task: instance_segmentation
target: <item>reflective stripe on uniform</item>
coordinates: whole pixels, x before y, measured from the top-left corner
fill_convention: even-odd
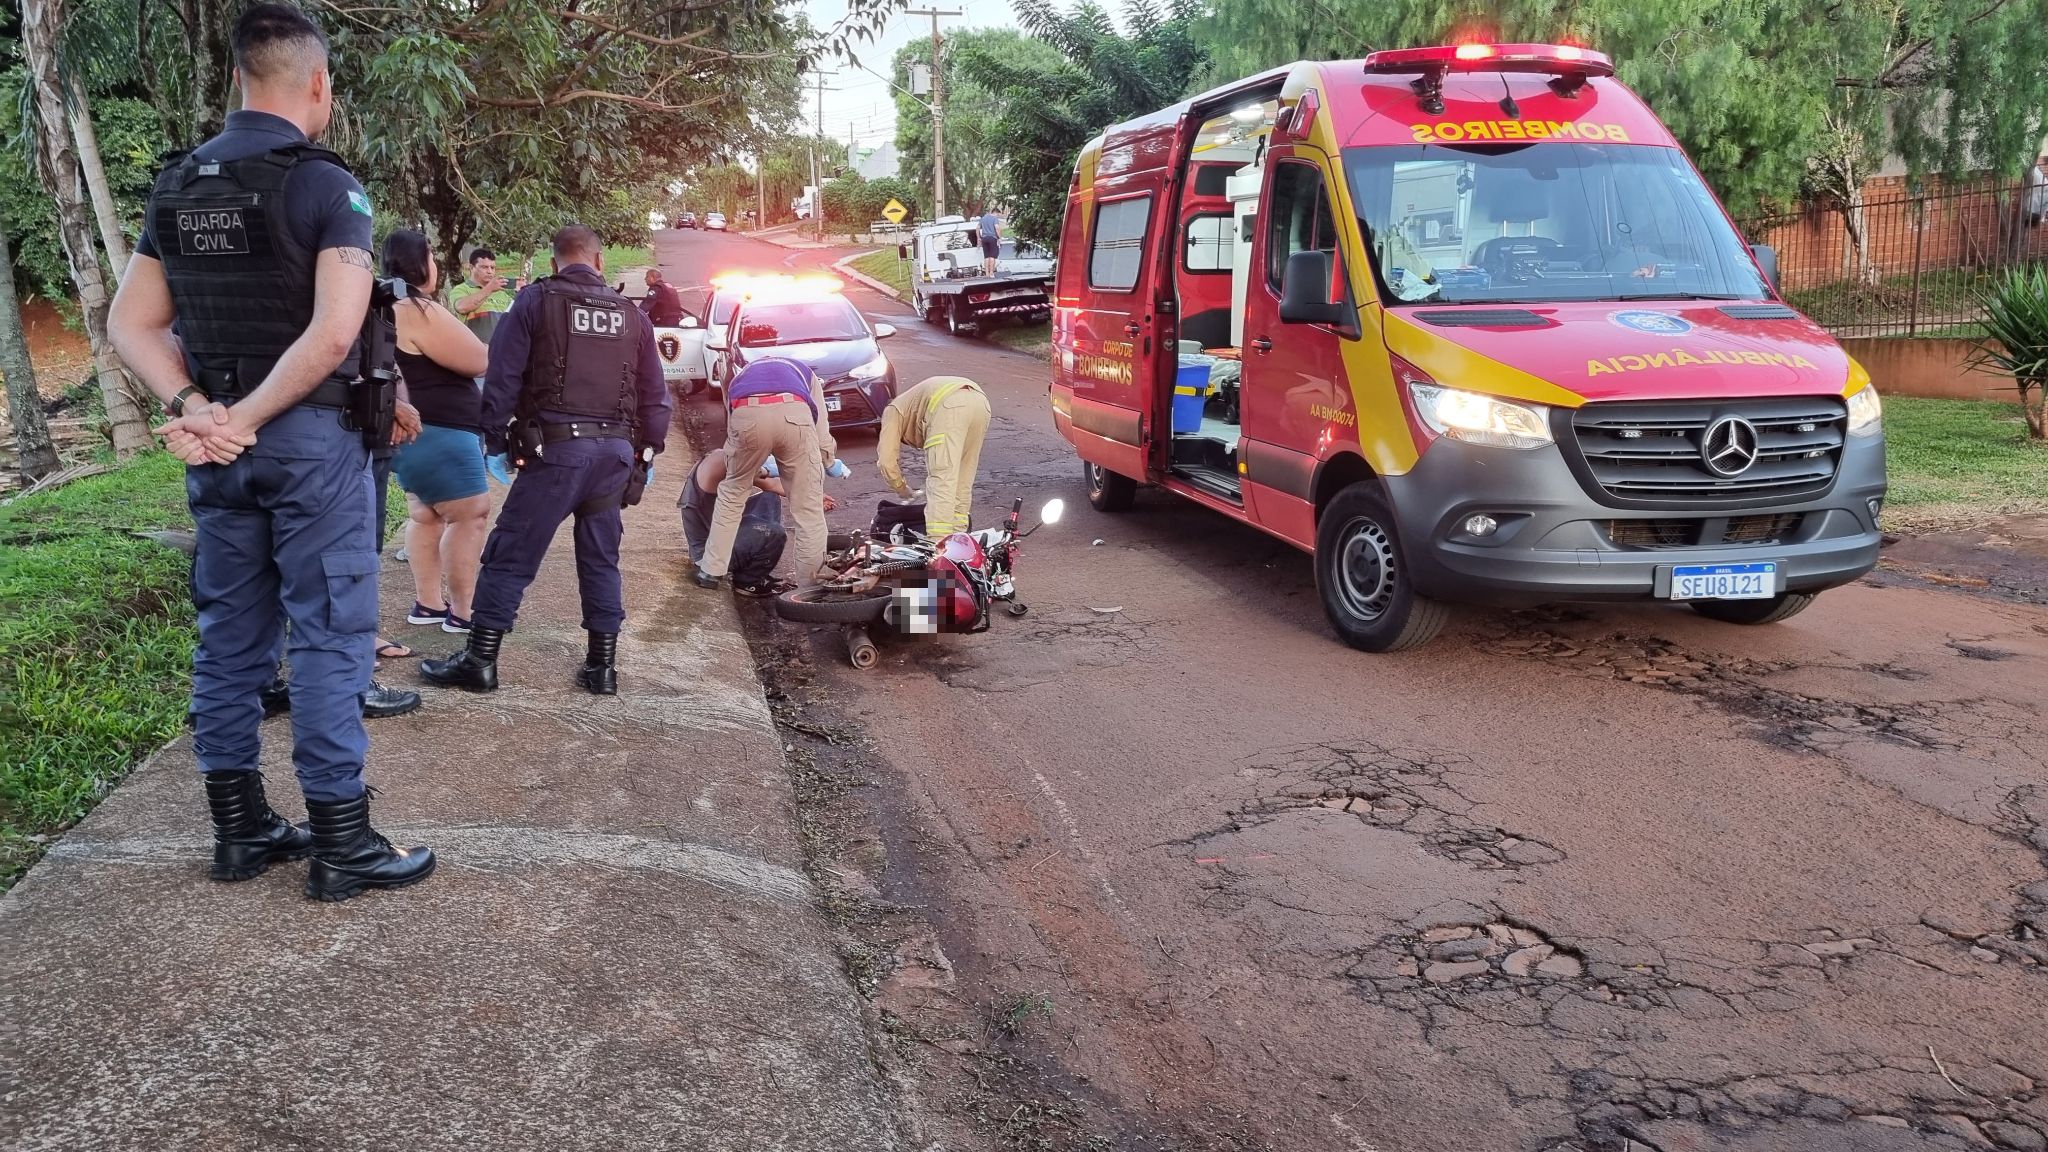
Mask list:
[[[954,392],[962,388],[971,386],[967,381],[958,381],[945,385],[937,390],[927,404],[925,418],[928,423],[939,404]]]

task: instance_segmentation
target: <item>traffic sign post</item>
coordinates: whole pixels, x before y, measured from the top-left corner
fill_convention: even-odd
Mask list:
[[[882,215],[893,224],[901,224],[903,220],[908,214],[908,209],[899,201],[892,198],[882,211]]]

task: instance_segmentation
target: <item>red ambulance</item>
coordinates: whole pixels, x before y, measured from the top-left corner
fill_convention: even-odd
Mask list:
[[[1672,600],[1727,623],[1775,623],[1875,566],[1885,477],[1880,404],[1865,372],[1822,329],[1783,303],[1775,289],[1775,253],[1745,244],[1678,144],[1599,53],[1570,45],[1464,44],[1280,68],[1110,129],[1082,149],[1071,187],[1058,259],[1051,400],[1056,425],[1084,460],[1092,504],[1104,512],[1127,509],[1139,484],[1157,485],[1310,551],[1327,616],[1342,640],[1370,652],[1411,648],[1435,635],[1452,603]]]

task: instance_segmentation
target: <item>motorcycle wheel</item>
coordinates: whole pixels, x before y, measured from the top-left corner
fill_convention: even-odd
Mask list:
[[[777,598],[776,607],[779,617],[796,622],[824,624],[868,624],[881,621],[894,592],[886,587],[853,592],[825,587],[811,587],[792,590]]]

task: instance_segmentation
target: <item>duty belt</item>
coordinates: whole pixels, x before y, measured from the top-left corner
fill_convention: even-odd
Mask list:
[[[586,422],[544,423],[541,427],[543,444],[570,440],[613,438],[632,440],[634,433],[633,426],[628,423]]]
[[[195,382],[211,401],[218,403],[231,403],[246,398],[254,389],[244,389],[233,371],[200,369]],[[346,410],[350,407],[349,382],[328,378],[296,403],[315,407]]]

